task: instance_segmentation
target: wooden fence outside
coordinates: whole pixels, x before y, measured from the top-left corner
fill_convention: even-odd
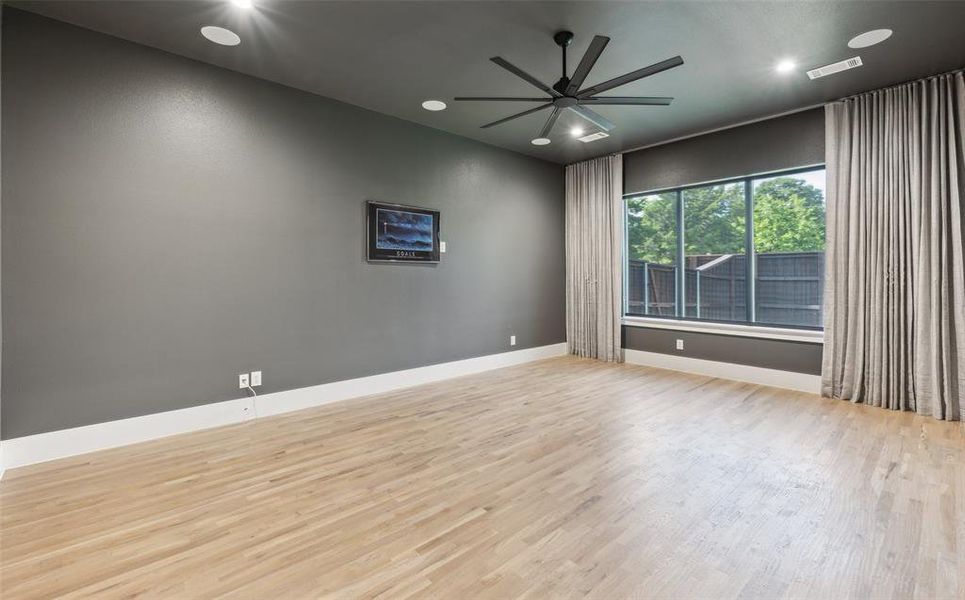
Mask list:
[[[824,253],[819,252],[757,253],[755,322],[765,324],[820,327],[823,320],[822,305],[824,273]],[[722,321],[746,322],[747,274],[745,254],[727,255],[701,255],[685,257],[684,309],[686,317]],[[628,314],[655,316],[675,316],[676,266],[630,259],[628,274]]]

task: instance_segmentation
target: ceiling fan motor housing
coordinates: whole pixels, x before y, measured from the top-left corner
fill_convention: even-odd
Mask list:
[[[557,83],[553,85],[553,89],[559,93],[565,95],[565,89],[569,86],[570,80],[566,77],[562,77]]]

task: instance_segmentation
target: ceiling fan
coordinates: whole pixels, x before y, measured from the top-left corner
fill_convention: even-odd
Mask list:
[[[501,57],[494,57],[490,60],[549,95],[548,97],[455,97],[455,101],[497,101],[546,102],[540,106],[482,125],[481,128],[489,128],[549,108],[553,109],[539,133],[538,138],[547,138],[564,109],[570,110],[607,133],[615,127],[614,123],[587,107],[597,105],[628,105],[667,106],[674,100],[669,97],[638,97],[600,96],[596,95],[615,88],[684,64],[683,58],[677,56],[634,71],[593,86],[580,89],[588,75],[610,40],[609,37],[597,35],[593,39],[571,78],[567,76],[566,50],[575,36],[571,31],[560,31],[553,36],[554,42],[562,48],[562,77],[557,83],[550,87]]]

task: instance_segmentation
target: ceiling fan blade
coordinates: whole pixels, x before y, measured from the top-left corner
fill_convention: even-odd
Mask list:
[[[531,114],[552,106],[552,103],[548,103],[510,116],[487,124],[481,126],[481,128],[488,128]]]
[[[489,60],[507,70],[541,90],[555,97],[561,96],[560,94],[534,77],[505,60],[500,57],[493,57]]]
[[[683,58],[677,56],[654,64],[580,91],[576,95],[580,98],[589,97],[640,79],[647,77],[684,64]]]
[[[559,117],[563,109],[555,107],[537,136],[540,138],[547,138]]]
[[[587,50],[576,69],[566,89],[566,94],[571,95],[577,91],[583,83],[610,40],[609,37],[596,35],[592,40]]]
[[[588,121],[607,132],[613,129],[615,125],[607,119],[586,107],[580,106],[571,106],[570,109]]]
[[[512,97],[455,97],[453,101],[510,101],[533,102],[548,102],[552,100],[552,98]]]
[[[670,105],[673,100],[671,97],[587,97],[579,100],[579,104],[584,105],[640,105],[663,106]]]

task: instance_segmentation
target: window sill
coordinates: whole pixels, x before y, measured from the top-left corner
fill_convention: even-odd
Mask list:
[[[823,344],[824,332],[815,330],[804,330],[774,327],[720,323],[704,323],[692,321],[630,316],[624,316],[622,322],[625,326],[725,335]]]

